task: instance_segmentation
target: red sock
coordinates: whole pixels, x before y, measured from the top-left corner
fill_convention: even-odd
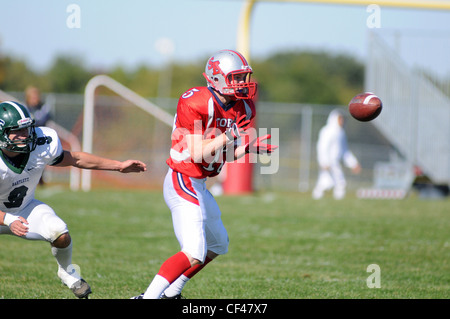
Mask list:
[[[191,278],[207,265],[212,259],[208,257],[207,256],[203,264],[199,264],[192,267],[187,270],[183,273],[183,275],[189,278]]]
[[[166,279],[170,284],[174,281],[182,274],[191,267],[190,261],[186,255],[182,252],[178,252],[178,253],[167,259],[162,265],[158,273],[158,274]]]

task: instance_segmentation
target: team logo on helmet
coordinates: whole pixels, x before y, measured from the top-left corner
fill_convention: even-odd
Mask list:
[[[213,61],[213,57],[212,56],[208,62],[208,69],[211,70],[212,68],[213,72],[213,75],[220,74],[224,74],[219,66],[220,62],[219,60]]]

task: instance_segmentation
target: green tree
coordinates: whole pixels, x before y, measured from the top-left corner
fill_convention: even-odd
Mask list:
[[[79,93],[83,92],[86,85],[90,78],[94,76],[94,72],[91,72],[86,69],[81,59],[73,56],[58,56],[46,74],[49,84],[50,91],[58,93],[68,92],[75,93]]]
[[[4,91],[24,91],[27,86],[32,84],[41,87],[46,87],[45,80],[41,76],[41,75],[33,71],[27,64],[24,60],[11,58],[11,57],[6,56],[0,59],[0,67],[1,71],[0,82],[0,89]]]
[[[259,99],[265,101],[296,103],[333,104],[347,104],[351,97],[363,90],[364,70],[364,65],[352,56],[342,54],[336,55],[327,52],[305,51],[296,51],[292,52],[280,52],[272,55],[267,58],[251,61],[254,72],[254,77],[259,83]],[[47,71],[41,74],[33,71],[24,61],[10,57],[4,57],[0,59],[0,89],[8,91],[23,91],[28,84],[33,84],[48,92],[67,93],[82,93],[88,81],[97,73],[86,67],[82,59],[75,56],[63,55],[55,58],[54,62]],[[170,97],[177,98],[185,91],[192,87],[205,85],[205,80],[202,75],[206,59],[183,64],[173,64],[168,67],[153,67],[146,65],[138,65],[134,70],[120,65],[103,72],[144,97],[157,97],[160,78],[166,72],[170,72]]]
[[[260,99],[268,101],[287,102],[316,103],[319,104],[340,104],[347,103],[348,99],[363,88],[364,70],[363,65],[351,57],[342,55],[334,56],[328,53],[320,52],[289,52],[285,53],[279,53],[272,56],[265,60],[259,61],[255,61],[252,66],[255,71],[255,77],[259,84]]]

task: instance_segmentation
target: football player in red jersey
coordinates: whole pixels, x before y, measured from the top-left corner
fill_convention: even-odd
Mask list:
[[[247,138],[247,143],[241,143],[250,128],[249,124],[255,116],[255,107],[252,99],[256,94],[257,84],[251,81],[252,70],[246,60],[240,53],[230,50],[223,50],[214,54],[207,62],[204,75],[207,81],[207,87],[195,87],[188,90],[180,97],[177,107],[172,135],[172,145],[167,163],[169,167],[164,183],[164,198],[171,211],[175,233],[182,250],[165,261],[145,292],[134,299],[180,298],[182,289],[187,281],[218,255],[228,253],[228,235],[221,219],[221,212],[215,200],[205,185],[206,178],[218,175],[226,161],[234,161],[248,153],[270,153],[278,147],[264,143],[271,135],[266,135],[259,138]]]

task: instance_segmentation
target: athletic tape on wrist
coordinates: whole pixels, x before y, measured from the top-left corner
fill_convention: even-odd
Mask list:
[[[3,224],[4,224],[9,227],[10,227],[11,223],[12,223],[17,220],[20,220],[18,216],[13,215],[9,213],[5,213]]]

